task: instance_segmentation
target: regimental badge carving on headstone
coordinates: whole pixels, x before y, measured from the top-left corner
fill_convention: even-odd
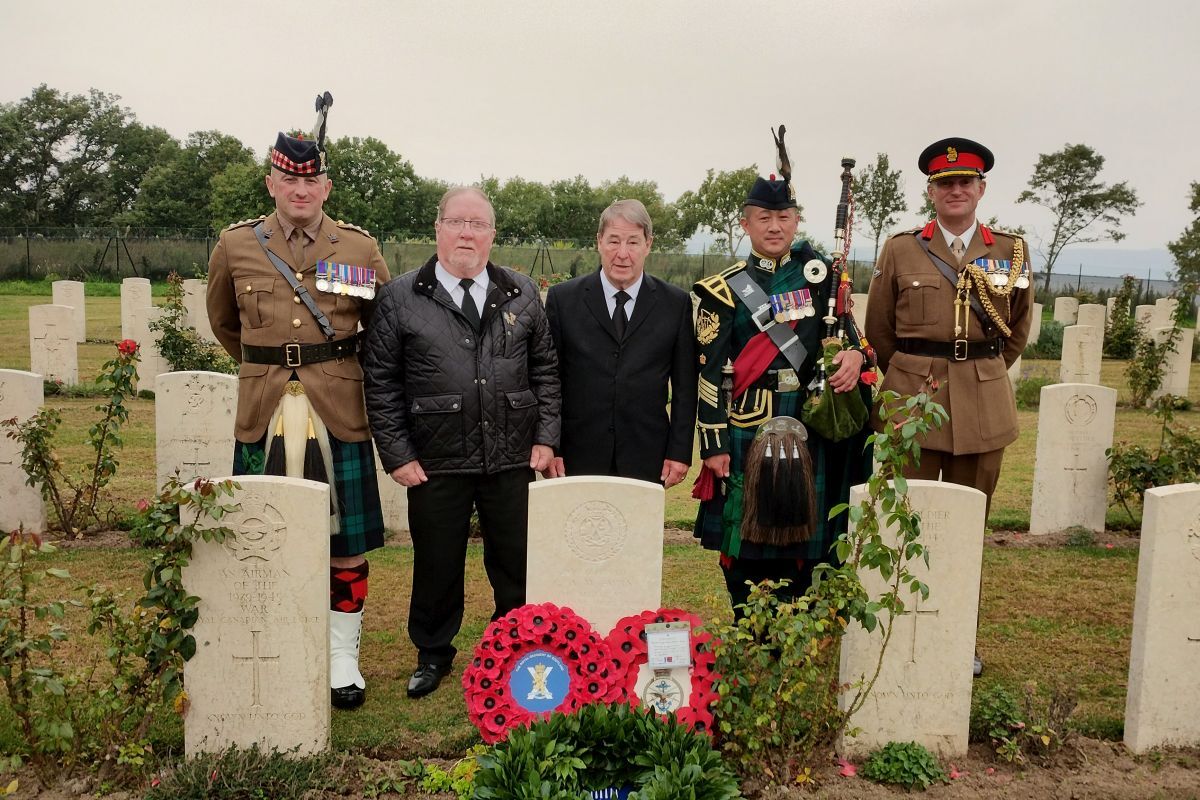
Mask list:
[[[257,560],[270,561],[280,549],[286,534],[287,526],[281,513],[273,506],[252,495],[241,499],[241,511],[227,516],[224,525],[237,531],[236,535],[227,536],[223,543],[228,552],[239,561]]]
[[[622,550],[628,531],[628,527],[624,517],[616,506],[604,501],[589,501],[578,506],[569,516],[566,523],[567,540],[578,557],[586,561],[599,563],[606,561]]]
[[[1064,411],[1068,423],[1072,425],[1086,425],[1091,423],[1095,418],[1098,412],[1097,402],[1093,397],[1086,395],[1074,395],[1065,404]]]
[[[1192,556],[1195,560],[1200,560],[1200,523],[1196,523],[1191,529],[1188,534],[1188,542]]]

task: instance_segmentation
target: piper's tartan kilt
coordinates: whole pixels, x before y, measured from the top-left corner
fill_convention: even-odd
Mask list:
[[[832,561],[829,551],[838,536],[847,531],[848,515],[844,513],[832,520],[828,519],[829,510],[847,499],[850,486],[865,481],[871,472],[872,465],[870,449],[863,450],[871,430],[866,429],[841,442],[829,442],[809,429],[808,447],[813,466],[817,505],[815,534],[807,541],[794,546],[780,547],[742,541],[740,531],[743,512],[744,459],[759,428],[739,428],[731,425],[728,429],[730,440],[730,478],[725,481],[726,492],[723,496],[718,489],[712,500],[701,502],[695,532],[703,546],[734,558],[764,559],[785,558],[803,559],[810,562]],[[807,393],[803,390],[794,392],[773,392],[774,415],[800,418],[802,402]]]
[[[334,479],[333,488],[337,495],[341,533],[330,536],[330,557],[356,556],[384,545],[384,525],[371,440],[360,442],[344,442],[328,433]],[[233,475],[262,474],[265,462],[266,434],[256,443],[235,442]]]

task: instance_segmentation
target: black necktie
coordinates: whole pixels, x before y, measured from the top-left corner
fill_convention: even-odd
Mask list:
[[[464,291],[464,296],[462,306],[462,311],[474,330],[478,332],[481,326],[481,322],[479,312],[471,292],[471,288],[474,284],[474,280],[468,278],[460,280],[460,285]]]
[[[630,300],[630,296],[623,290],[619,290],[615,295],[615,308],[613,318],[614,327],[618,341],[624,340],[628,319],[625,309],[625,303]]]

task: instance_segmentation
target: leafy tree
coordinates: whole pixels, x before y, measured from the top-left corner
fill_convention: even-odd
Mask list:
[[[1063,249],[1069,245],[1107,240],[1120,241],[1125,235],[1120,229],[1121,217],[1135,213],[1139,203],[1135,191],[1124,182],[1108,185],[1099,181],[1098,176],[1105,161],[1104,157],[1085,144],[1068,144],[1060,151],[1040,155],[1029,182],[1029,188],[1018,197],[1018,202],[1030,202],[1048,209],[1054,217],[1053,232],[1046,253],[1044,268],[1045,281],[1044,288],[1048,293],[1053,268]],[[1092,227],[1097,224],[1105,227],[1102,232]]]
[[[599,216],[604,207],[600,202],[598,195],[584,176],[578,175],[573,178],[554,181],[549,187],[552,199],[552,203],[547,220],[549,230],[546,234],[557,238],[570,240],[583,244],[594,241]]]
[[[266,187],[264,178],[269,168],[269,161],[258,163],[239,161],[228,165],[210,181],[209,213],[209,225],[215,232],[235,222],[270,213],[275,205]]]
[[[1179,285],[1190,284],[1192,291],[1191,296],[1195,295],[1197,284],[1200,284],[1200,183],[1195,182],[1191,183],[1191,197],[1189,210],[1197,215],[1176,241],[1168,243],[1168,248],[1174,258],[1176,269],[1172,279]],[[1180,303],[1181,312],[1184,304]]]
[[[0,105],[0,215],[10,225],[66,226],[107,223],[107,217],[120,203],[130,198],[148,161],[147,157],[163,140],[166,133],[138,125],[129,109],[117,105],[119,97],[91,89],[87,95],[64,93],[42,84],[17,103]]]
[[[687,239],[702,228],[712,232],[720,247],[726,248],[730,257],[735,257],[738,249],[746,235],[739,223],[746,194],[758,175],[758,166],[753,164],[747,167],[730,171],[707,170],[706,177],[697,190],[684,192],[676,202],[680,217],[680,236]]]
[[[880,238],[897,222],[900,213],[907,210],[901,170],[891,171],[887,154],[879,152],[875,163],[864,168],[854,178],[854,198],[859,222],[865,222],[873,234],[875,244],[873,261],[877,260]]]
[[[192,132],[182,146],[171,144],[161,150],[158,163],[147,172],[141,184],[136,202],[123,221],[136,226],[188,229],[207,229],[214,216],[211,206],[213,179],[232,164],[255,165],[254,153],[237,139],[214,130]]]
[[[491,198],[496,214],[498,232],[505,240],[527,242],[559,234],[551,231],[548,218],[553,203],[551,191],[545,184],[518,178],[511,178],[502,185],[493,178],[491,188],[484,188]]]
[[[329,175],[335,185],[325,207],[327,214],[353,223],[381,235],[386,232],[409,231],[415,226],[413,202],[418,192],[418,179],[411,164],[377,138],[342,137],[328,142]]]
[[[654,230],[654,250],[659,251],[681,250],[683,242],[679,229],[679,215],[676,207],[665,200],[655,181],[633,181],[624,175],[616,180],[603,182],[596,188],[597,204],[601,211],[617,200],[634,199],[641,201],[646,208],[651,218]],[[598,227],[598,215],[595,223]]]

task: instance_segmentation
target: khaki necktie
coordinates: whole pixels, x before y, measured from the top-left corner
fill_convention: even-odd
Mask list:
[[[290,250],[293,256],[294,262],[298,269],[302,270],[307,266],[305,262],[305,249],[307,242],[307,238],[303,230],[299,228],[295,228],[288,240]]]
[[[965,246],[961,238],[956,236],[951,243],[950,249],[954,256],[960,263],[965,253]]]

